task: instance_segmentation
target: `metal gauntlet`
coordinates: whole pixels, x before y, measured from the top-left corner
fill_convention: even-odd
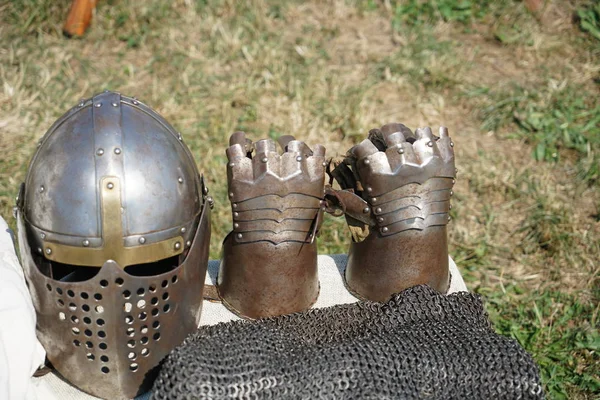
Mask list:
[[[344,212],[354,240],[350,247],[345,277],[348,288],[359,297],[377,301],[386,301],[393,294],[415,285],[426,284],[441,292],[446,292],[449,285],[448,257],[446,224],[449,220],[450,199],[455,176],[455,169],[453,144],[445,127],[439,129],[439,137],[434,136],[430,128],[418,128],[414,135],[405,125],[394,123],[370,131],[368,139],[351,148],[343,162],[336,165],[329,173],[341,185],[342,191],[330,191],[328,197],[333,204]]]
[[[235,132],[230,139],[230,146],[226,151],[228,158],[228,186],[233,218],[233,231],[228,234],[223,243],[223,256],[218,278],[218,290],[224,304],[236,314],[251,318],[271,317],[306,310],[316,301],[319,290],[317,270],[317,248],[315,238],[322,220],[323,212],[325,148],[318,144],[313,151],[304,143],[288,135],[278,139],[284,154],[279,154],[274,141],[267,139],[252,143],[243,132]]]

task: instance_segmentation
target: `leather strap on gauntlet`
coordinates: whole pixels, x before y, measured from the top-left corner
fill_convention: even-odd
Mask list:
[[[453,144],[445,127],[439,128],[439,137],[434,136],[430,128],[418,128],[414,135],[405,125],[394,123],[370,131],[368,139],[351,148],[344,160],[331,166],[328,172],[338,183],[342,190],[327,189],[329,208],[340,210],[346,217],[353,239],[350,249],[345,277],[348,288],[359,297],[377,301],[386,301],[393,294],[415,285],[426,284],[441,292],[446,292],[449,285],[448,254],[446,225],[449,220],[450,199],[455,177],[455,169]]]
[[[223,241],[223,256],[218,278],[218,290],[224,304],[236,314],[250,318],[270,317],[306,310],[316,301],[319,290],[317,270],[317,249],[315,239],[322,221],[324,205],[325,148],[318,144],[313,151],[305,144],[289,136],[280,137],[279,142],[284,151],[280,156],[275,142],[267,139],[252,143],[243,132],[235,132],[230,139],[230,146],[226,151],[228,159],[228,188],[232,209],[233,229]]]

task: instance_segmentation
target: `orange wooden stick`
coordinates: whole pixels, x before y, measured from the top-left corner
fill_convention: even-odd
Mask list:
[[[526,8],[530,11],[530,12],[535,13],[541,10],[544,4],[544,0],[524,0]]]
[[[76,36],[82,36],[90,25],[93,12],[96,6],[97,0],[73,0],[68,16],[63,28],[63,32],[67,37]]]

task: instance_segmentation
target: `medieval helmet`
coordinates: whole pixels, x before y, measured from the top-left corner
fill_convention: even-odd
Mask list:
[[[18,235],[21,258],[37,315],[37,335],[47,352],[48,359],[60,374],[77,387],[93,395],[112,399],[131,398],[149,389],[160,360],[199,325],[210,236],[210,199],[192,156],[179,134],[157,113],[137,100],[114,92],[104,92],[80,103],[56,121],[42,139],[29,167],[28,173],[17,200]]]

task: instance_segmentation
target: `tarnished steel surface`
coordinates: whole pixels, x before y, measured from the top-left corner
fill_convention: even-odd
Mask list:
[[[231,232],[223,242],[223,257],[218,278],[218,291],[224,305],[233,312],[243,317],[254,319],[288,314],[309,309],[316,300],[319,292],[319,284],[317,276],[317,243],[310,244],[288,241],[275,245],[268,241],[262,241],[244,244],[238,244],[233,241]]]
[[[270,220],[280,222],[294,218],[302,220],[313,219],[318,209],[316,208],[288,208],[283,210],[277,209],[256,209],[245,211],[237,211],[233,213],[233,221],[236,222],[259,220]]]
[[[223,243],[223,256],[218,279],[218,288],[224,304],[239,315],[251,318],[260,318],[296,312],[309,308],[318,296],[316,236],[322,221],[324,205],[325,147],[318,145],[312,150],[305,144],[288,135],[280,138],[279,143],[283,148],[283,153],[279,154],[276,143],[269,138],[253,143],[242,132],[236,132],[231,136],[230,145],[226,152],[228,159],[228,186],[232,209],[233,229]]]
[[[40,141],[40,145],[31,162],[25,184],[25,220],[37,234],[33,238],[32,248],[47,251],[47,246],[64,245],[90,249],[103,247],[100,182],[103,177],[112,176],[123,182],[121,192],[123,207],[121,213],[122,239],[125,247],[144,246],[181,236],[184,244],[191,240],[202,204],[202,197],[200,179],[193,158],[177,132],[157,113],[137,100],[112,92],[105,92],[78,104],[55,123]],[[77,264],[68,259],[55,259],[62,263]],[[96,263],[91,265],[98,267],[103,263]]]
[[[87,393],[106,399],[129,399],[150,390],[160,361],[189,334],[197,329],[200,319],[210,240],[210,208],[205,206],[193,242],[179,266],[169,272],[152,276],[133,276],[126,273],[116,262],[108,260],[94,277],[85,281],[73,282],[53,279],[40,272],[39,265],[45,262],[29,246],[28,234],[21,212],[18,216],[18,230],[21,258],[37,315],[37,336],[47,353],[47,357],[57,371],[71,383]]]
[[[316,211],[320,210],[323,193],[321,189],[321,197],[315,197],[306,193],[282,192],[287,194],[267,194],[263,195],[257,194],[257,197],[251,198],[238,202],[232,202],[232,209],[236,212],[260,210],[280,210],[281,212],[288,211],[294,213],[303,209],[311,209]],[[275,186],[275,182],[268,182],[261,182],[260,186],[265,188]],[[235,190],[244,190],[238,189],[237,184]],[[270,181],[276,180],[271,177]],[[258,191],[255,187],[253,190]],[[280,190],[273,188],[279,192]],[[311,183],[307,183],[309,186]]]
[[[305,143],[295,140],[289,140],[285,145],[285,151],[281,155],[277,150],[277,143],[267,138],[252,144],[253,158],[248,157],[245,135],[241,132],[237,132],[230,138],[230,147],[225,151],[229,160],[228,169],[229,192],[232,205],[267,195],[275,195],[281,197],[295,194],[322,199],[323,193],[325,148],[320,145],[315,146],[315,150],[311,151]],[[279,209],[292,207],[285,204],[274,206]],[[267,193],[265,188],[269,188]]]
[[[152,383],[155,369],[163,357],[197,327],[200,317],[210,238],[210,207],[212,203],[191,155],[178,133],[154,111],[136,100],[113,92],[105,92],[82,102],[58,120],[40,142],[17,201],[18,235],[21,258],[37,315],[37,333],[51,363],[65,379],[90,394],[109,399],[128,399],[146,391]]]
[[[337,181],[342,190],[328,189],[328,210],[334,213],[339,210],[345,214],[353,239],[350,249],[345,278],[348,288],[359,297],[384,302],[394,293],[419,284],[427,284],[441,292],[446,292],[449,282],[447,239],[446,226],[449,220],[450,200],[455,179],[454,145],[446,128],[440,127],[438,136],[434,136],[430,128],[418,128],[414,135],[405,125],[394,123],[370,131],[369,138],[350,149],[344,161],[336,163],[328,171],[331,177]]]
[[[243,234],[234,234],[233,241],[237,243],[252,243],[256,242],[267,241],[275,245],[287,242],[294,242],[303,243],[307,245],[314,244],[308,240],[311,240],[314,234],[301,231],[289,231],[291,230],[276,232],[264,230],[260,230],[258,231],[250,231]]]
[[[118,178],[109,176],[101,179],[99,192],[100,197],[102,224],[102,235],[103,243],[101,247],[77,246],[72,246],[44,241],[44,254],[47,259],[79,266],[102,266],[108,260],[116,261],[118,265],[125,267],[131,265],[149,263],[181,254],[184,249],[184,242],[183,237],[179,235],[162,241],[148,244],[139,244],[129,247],[124,246],[123,235],[121,223],[121,207],[123,203],[121,196],[122,185]]]
[[[424,183],[412,183],[406,184],[391,191],[376,197],[376,204],[381,207],[390,202],[395,200],[408,198],[416,196],[420,197],[427,196],[431,197],[436,196],[442,196],[451,193],[445,189],[451,189],[453,185],[452,179],[446,178],[432,177]],[[431,198],[433,200],[439,200]]]
[[[382,302],[387,301],[393,294],[418,284],[426,284],[440,292],[445,293],[449,286],[449,274],[446,226],[434,226],[421,230],[406,230],[392,236],[382,237],[377,234],[371,234],[363,242],[353,242],[350,247],[345,277],[347,288],[359,298]]]

